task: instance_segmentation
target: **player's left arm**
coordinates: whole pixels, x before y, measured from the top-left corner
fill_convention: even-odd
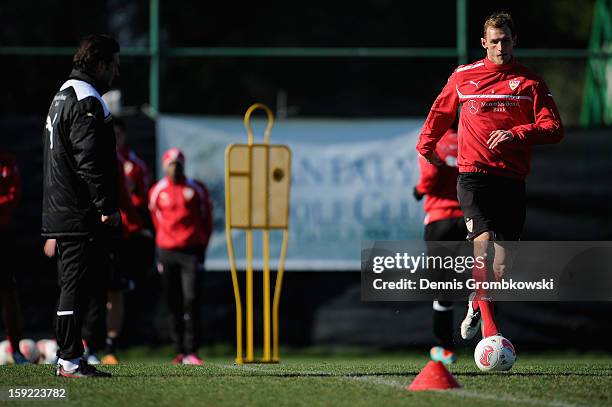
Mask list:
[[[424,195],[431,193],[437,183],[439,179],[439,167],[430,163],[423,157],[419,155],[418,162],[420,170],[420,176],[418,184],[414,187],[413,194],[416,200],[421,200]]]
[[[202,224],[203,229],[206,237],[206,242],[205,247],[207,246],[211,236],[213,228],[213,208],[209,192],[207,188],[204,183],[197,181],[196,182],[199,189],[200,201],[200,217]]]
[[[535,122],[533,123],[513,127],[510,131],[517,140],[521,141],[525,141],[531,144],[554,144],[559,142],[564,136],[564,130],[558,109],[550,91],[544,82],[541,79],[536,85],[533,94],[533,105]]]

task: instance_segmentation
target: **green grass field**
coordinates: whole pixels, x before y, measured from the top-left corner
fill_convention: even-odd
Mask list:
[[[114,377],[110,379],[74,380],[52,377],[53,367],[48,365],[20,366],[0,366],[0,387],[15,386],[42,387],[67,387],[69,400],[60,403],[89,406],[98,405],[140,406],[145,405],[165,406],[190,405],[235,406],[407,406],[529,406],[612,406],[612,357],[608,354],[576,355],[521,355],[510,373],[486,374],[478,371],[469,355],[464,355],[450,370],[462,385],[461,389],[446,391],[411,392],[405,389],[427,361],[427,357],[415,354],[343,355],[314,355],[286,356],[280,365],[255,365],[235,366],[231,358],[202,353],[207,361],[205,366],[173,366],[167,363],[169,352],[153,354],[143,351],[130,353],[131,361],[117,366],[102,368],[113,373]],[[21,403],[11,402],[6,405],[17,405]],[[33,405],[29,400],[24,405]]]

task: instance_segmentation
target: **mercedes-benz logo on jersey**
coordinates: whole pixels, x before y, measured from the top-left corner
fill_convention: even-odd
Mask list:
[[[469,110],[471,114],[475,114],[478,112],[479,108],[477,101],[472,99],[468,103]]]

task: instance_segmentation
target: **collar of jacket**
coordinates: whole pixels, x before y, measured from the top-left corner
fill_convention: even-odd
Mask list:
[[[76,69],[73,69],[68,79],[75,79],[79,80],[84,81],[90,84],[97,90],[100,95],[103,95],[111,89],[106,85],[98,81],[96,81],[93,77],[86,73]]]

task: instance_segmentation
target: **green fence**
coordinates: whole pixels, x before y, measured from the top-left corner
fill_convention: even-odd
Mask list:
[[[214,58],[234,57],[247,58],[391,58],[456,58],[459,64],[465,64],[470,56],[482,54],[482,50],[469,50],[467,43],[467,20],[469,0],[456,0],[456,46],[452,48],[300,48],[262,47],[183,47],[163,48],[159,42],[160,24],[160,13],[159,0],[150,0],[149,47],[122,47],[122,55],[148,57],[149,61],[149,104],[153,115],[160,111],[160,66],[164,58],[176,58],[191,57]],[[590,43],[588,49],[538,49],[532,48],[514,50],[517,56],[523,58],[545,59],[556,58],[587,60],[586,67],[583,98],[581,105],[580,124],[584,127],[612,125],[612,0],[595,0],[594,12]],[[5,46],[0,48],[0,55],[19,55],[42,56],[73,55],[74,47],[15,47]]]

